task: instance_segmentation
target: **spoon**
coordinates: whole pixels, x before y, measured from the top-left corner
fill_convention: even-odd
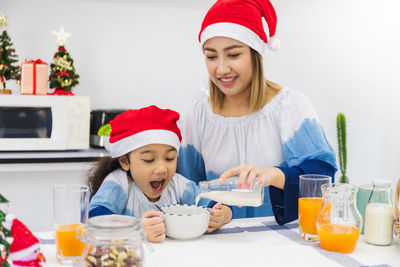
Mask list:
[[[154,204],[158,211],[162,212],[162,211],[161,207],[157,204]]]

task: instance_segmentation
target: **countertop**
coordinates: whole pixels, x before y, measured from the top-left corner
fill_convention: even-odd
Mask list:
[[[75,162],[88,162],[95,161],[102,157],[109,156],[109,152],[102,148],[91,148],[87,150],[63,151],[40,151],[6,152],[0,152],[0,164],[9,163],[52,163]]]
[[[23,173],[34,171],[34,172],[49,171],[77,171],[88,170],[93,162],[97,161],[101,157],[109,156],[109,152],[104,149],[91,148],[87,150],[71,151],[38,151],[30,152],[32,151],[16,152],[0,152],[0,173],[19,172],[25,172]]]

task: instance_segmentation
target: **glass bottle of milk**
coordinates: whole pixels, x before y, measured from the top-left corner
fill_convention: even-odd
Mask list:
[[[394,208],[392,199],[392,195],[391,182],[389,181],[378,180],[373,182],[373,189],[369,198],[369,200],[365,210],[365,229],[364,231],[365,239],[368,243],[376,245],[390,245],[393,240],[394,212]]]
[[[262,205],[264,198],[264,187],[254,184],[252,188],[248,189],[244,188],[238,189],[238,177],[231,177],[226,180],[225,183],[221,184],[219,183],[218,179],[213,180],[209,181],[204,181],[199,183],[199,193],[196,200],[196,205],[200,198],[205,198],[228,205],[235,206],[252,206],[256,207]]]

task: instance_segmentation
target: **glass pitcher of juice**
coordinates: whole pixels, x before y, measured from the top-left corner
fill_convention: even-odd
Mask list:
[[[228,205],[237,206],[250,206],[257,207],[263,204],[264,196],[264,187],[256,184],[256,181],[252,188],[248,189],[244,188],[238,188],[238,177],[231,177],[226,180],[224,184],[220,184],[218,179],[213,180],[209,181],[204,181],[199,183],[199,193],[196,200],[196,204],[199,202],[200,198],[205,198]]]
[[[359,238],[362,225],[362,218],[356,207],[356,196],[358,188],[356,186],[348,184],[325,184],[321,186],[323,199],[323,205],[321,210],[317,217],[317,231],[319,236],[321,248],[330,251],[344,253],[350,253],[354,251]]]

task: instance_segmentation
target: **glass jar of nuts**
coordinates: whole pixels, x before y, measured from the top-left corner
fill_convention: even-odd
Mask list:
[[[83,238],[87,244],[84,255],[84,265],[88,267],[104,266],[115,267],[143,267],[144,255],[142,244],[145,238],[145,234],[139,219],[130,216],[116,215],[105,215],[90,218],[86,226],[86,234]]]

